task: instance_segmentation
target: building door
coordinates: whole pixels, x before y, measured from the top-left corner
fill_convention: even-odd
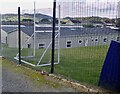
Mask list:
[[[31,44],[28,44],[28,48],[31,48]]]

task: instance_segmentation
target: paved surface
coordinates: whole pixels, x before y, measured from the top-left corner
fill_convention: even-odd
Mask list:
[[[74,92],[76,91],[72,88],[67,86],[68,87],[64,86],[60,86],[59,88],[55,88],[50,86],[46,84],[41,84],[40,86],[40,83],[33,83],[35,82],[27,78],[25,74],[15,72],[10,70],[10,69],[3,66],[2,71],[2,91],[5,92]]]
[[[26,79],[23,75],[14,73],[10,71],[7,69],[3,68],[2,73],[3,71],[2,76],[2,83],[3,87],[2,88],[3,92],[25,92],[30,91],[30,92],[35,90],[33,88],[33,86],[32,88],[31,82]]]

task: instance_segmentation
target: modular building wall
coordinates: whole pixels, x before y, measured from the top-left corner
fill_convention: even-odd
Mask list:
[[[18,48],[18,32],[16,31],[14,32],[12,32],[8,34],[8,41],[7,44],[8,42],[8,47],[13,47]],[[33,47],[33,38],[31,38],[28,42],[27,40],[31,37],[26,34],[22,32],[21,33],[21,49],[23,47],[24,48],[28,48],[28,44],[32,45],[31,46],[32,49]]]
[[[110,41],[113,40],[117,41],[118,35],[119,34],[113,34],[115,35],[108,34],[110,35],[101,35],[103,36],[99,35],[87,35],[75,36],[71,36],[67,37],[69,36],[60,37],[60,46],[61,50],[63,48],[72,48],[86,46],[91,46],[104,45],[108,45],[112,42]],[[51,41],[51,38],[38,38],[40,39],[36,39],[36,48],[39,48],[39,44],[45,44],[43,48],[47,48]],[[71,46],[69,47],[67,47],[67,42],[70,41],[71,41]],[[51,44],[50,47],[48,48],[51,48]],[[57,43],[56,41],[55,43]],[[56,40],[57,42],[57,39]]]

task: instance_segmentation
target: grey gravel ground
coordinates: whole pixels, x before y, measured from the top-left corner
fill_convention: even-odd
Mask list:
[[[55,88],[45,84],[41,84],[40,86],[40,83],[34,83],[34,81],[32,81],[26,77],[26,75],[21,73],[17,73],[10,70],[8,69],[10,68],[4,68],[3,66],[2,71],[2,92],[74,92],[76,91],[72,88],[67,86],[66,88],[66,86],[62,86],[62,84],[59,88]]]

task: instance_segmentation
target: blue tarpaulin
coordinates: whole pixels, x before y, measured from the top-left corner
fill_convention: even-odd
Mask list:
[[[120,43],[119,43],[115,41],[111,41],[110,48],[109,46],[108,52],[105,59],[104,64],[102,68],[102,69],[99,81],[99,86],[106,88],[111,90],[120,92]]]

